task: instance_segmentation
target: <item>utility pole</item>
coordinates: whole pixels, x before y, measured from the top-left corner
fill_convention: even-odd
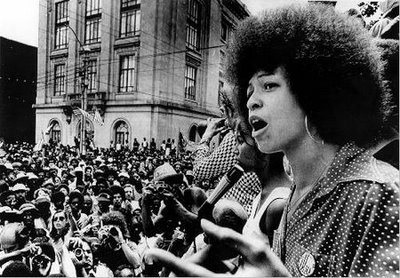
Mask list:
[[[90,47],[88,46],[83,45],[81,41],[79,39],[76,33],[68,24],[67,26],[72,32],[80,46],[80,54],[84,56],[82,60],[83,64],[81,70],[81,109],[85,111],[87,110],[87,92],[86,92],[88,85],[88,78],[87,74],[88,62],[88,55],[90,52]],[[80,154],[86,154],[85,136],[86,130],[86,118],[83,113],[81,116],[80,137]]]
[[[87,110],[87,98],[88,78],[87,74],[88,64],[88,53],[90,52],[90,48],[86,46],[82,46],[83,54],[83,63],[81,71],[81,109],[86,112]],[[86,154],[86,141],[85,143],[86,135],[86,118],[84,114],[82,113],[81,117],[80,144],[80,154],[82,155]]]

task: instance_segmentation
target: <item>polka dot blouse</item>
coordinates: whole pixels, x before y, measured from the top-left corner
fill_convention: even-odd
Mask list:
[[[364,150],[357,147],[353,143],[348,143],[337,153],[326,175],[303,200],[294,212],[288,223],[286,219],[286,207],[282,219],[280,227],[275,233],[273,249],[280,257],[292,275],[297,276],[399,276],[399,171],[388,164],[374,158]]]

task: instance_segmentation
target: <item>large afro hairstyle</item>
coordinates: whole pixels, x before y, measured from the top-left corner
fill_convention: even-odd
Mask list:
[[[399,129],[399,61],[399,44],[398,40],[388,39],[375,39],[374,42],[380,51],[381,55],[381,59],[383,64],[382,71],[382,75],[385,94],[383,96],[383,105],[385,105],[385,128],[394,128],[398,133]]]
[[[381,93],[380,63],[377,48],[372,42],[371,37],[357,22],[335,12],[333,8],[323,4],[310,4],[306,5],[294,5],[267,11],[258,17],[250,17],[239,25],[227,50],[226,69],[226,77],[234,86],[234,97],[237,103],[239,112],[244,118],[248,117],[246,92],[249,80],[258,71],[274,72],[278,67],[282,66],[292,92],[300,106],[325,142],[341,145],[352,140],[360,146],[371,142],[382,124]]]
[[[118,226],[120,229],[123,235],[127,235],[128,230],[127,227],[126,221],[124,215],[120,212],[117,211],[113,211],[102,215],[101,220],[103,225],[111,225]]]
[[[69,203],[70,205],[72,201],[76,198],[78,198],[79,206],[80,210],[82,208],[84,201],[83,195],[79,191],[73,190],[75,191],[71,191],[69,195]]]

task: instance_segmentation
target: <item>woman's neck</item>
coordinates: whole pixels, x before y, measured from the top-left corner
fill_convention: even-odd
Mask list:
[[[321,144],[307,140],[299,146],[285,151],[285,153],[289,161],[292,168],[296,190],[304,190],[314,186],[317,181],[322,177],[324,173],[332,162],[335,155],[339,148],[339,146],[327,143]]]
[[[268,170],[268,166],[264,171],[259,171],[255,172],[261,184],[261,190],[263,195],[269,195],[275,188],[280,187],[287,187],[290,185],[291,181],[289,177],[285,172],[284,170],[280,171],[272,171]]]

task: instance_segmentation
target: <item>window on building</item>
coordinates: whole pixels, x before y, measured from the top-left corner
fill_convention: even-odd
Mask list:
[[[63,1],[55,4],[55,19],[56,17],[55,24],[55,49],[58,49],[67,48],[68,44],[68,30],[69,20],[68,5],[68,1]]]
[[[52,127],[50,131],[50,137],[53,141],[53,142],[57,143],[61,142],[61,130],[60,125],[57,121],[53,121],[51,124]]]
[[[120,74],[119,91],[122,92],[130,92],[134,90],[135,78],[135,56],[133,55],[128,55],[126,56],[122,56],[120,60]]]
[[[199,49],[200,39],[200,20],[201,8],[200,3],[196,0],[189,0],[188,3],[187,23],[186,28],[186,46],[190,49],[197,50]]]
[[[55,71],[54,75],[55,85],[54,95],[56,96],[60,96],[65,94],[66,90],[66,79],[65,64],[55,65]]]
[[[197,68],[193,67],[189,65],[186,65],[185,76],[185,98],[191,100],[195,100],[196,98],[196,84]]]
[[[140,0],[121,0],[121,13],[120,32],[120,36],[121,38],[139,35],[140,31]]]
[[[97,61],[95,60],[89,60],[87,66],[87,71],[88,85],[87,90],[92,93],[95,92],[97,92]]]
[[[87,44],[99,42],[101,37],[101,0],[87,0],[86,3],[85,27],[85,43],[89,43]]]
[[[129,145],[129,128],[126,122],[124,121],[119,121],[115,126],[115,144],[121,144],[122,146],[127,145]]]
[[[228,23],[224,20],[222,20],[221,23],[221,40],[224,40],[222,41],[227,42],[229,40],[230,34],[231,30],[230,32],[230,27]]]

